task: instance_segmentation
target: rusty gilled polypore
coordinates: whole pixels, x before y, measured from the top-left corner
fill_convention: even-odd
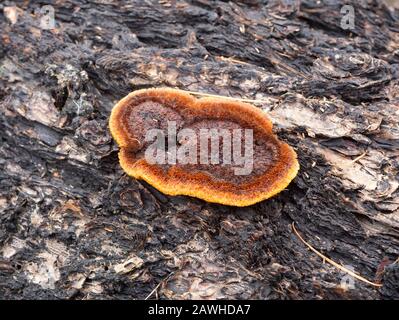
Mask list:
[[[274,196],[286,187],[296,175],[299,169],[295,151],[288,145],[277,138],[272,131],[272,124],[265,113],[252,105],[221,98],[203,98],[197,99],[183,91],[165,88],[155,88],[135,91],[118,102],[113,108],[109,124],[112,135],[120,147],[119,155],[120,165],[127,174],[135,178],[144,180],[162,192],[169,195],[186,195],[196,197],[211,202],[236,206],[247,206]],[[227,129],[231,132],[235,129],[253,129],[253,168],[250,174],[244,175],[236,175],[232,164],[204,164],[199,161],[195,163],[156,163],[147,161],[145,153],[151,142],[146,140],[146,133],[150,129],[159,129],[167,135],[168,131],[167,126],[169,122],[175,123],[178,136],[182,129],[190,129],[197,133],[202,129]]]

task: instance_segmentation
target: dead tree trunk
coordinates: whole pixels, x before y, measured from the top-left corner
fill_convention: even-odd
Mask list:
[[[329,5],[312,1],[152,1],[120,1],[71,0],[65,1],[7,1],[0,3],[0,140],[0,298],[99,298],[144,299],[159,283],[158,298],[330,299],[335,298],[399,299],[399,192],[398,188],[399,150],[399,13],[376,1],[353,2],[354,20],[343,6],[347,1],[328,1]],[[107,120],[114,103],[133,89],[166,86],[233,97],[261,100],[257,105],[271,115],[278,136],[296,149],[302,167],[297,178],[278,196],[250,207],[238,208],[212,204],[186,197],[168,197],[149,186],[126,176],[118,164],[117,149],[108,132]],[[357,280],[345,291],[342,284],[351,282],[351,278],[310,251],[292,230],[293,221],[303,239],[326,256],[374,282],[383,283],[381,288]],[[50,16],[53,7],[55,15],[55,27],[46,28]]]

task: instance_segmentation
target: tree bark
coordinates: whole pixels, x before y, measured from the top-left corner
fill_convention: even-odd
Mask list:
[[[354,2],[354,27],[343,29],[341,8],[348,1],[330,1],[326,4],[313,1],[143,1],[72,0],[68,1],[17,1],[0,3],[0,111],[0,298],[103,299],[211,299],[215,298],[248,299],[399,299],[399,127],[399,12],[377,1]],[[145,183],[126,176],[119,166],[116,145],[109,134],[107,121],[114,104],[132,90],[157,86],[165,86],[232,97],[257,100],[256,105],[271,116],[276,134],[296,149],[301,167],[295,180],[279,195],[250,207],[238,208],[212,204],[194,198],[165,196]],[[324,255],[369,280],[383,285],[376,287],[350,277],[309,250],[292,229],[293,222],[303,239]],[[51,3],[55,14],[55,28],[48,30],[41,25],[41,7]]]

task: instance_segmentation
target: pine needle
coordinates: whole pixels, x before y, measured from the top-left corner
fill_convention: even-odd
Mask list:
[[[164,283],[169,280],[169,279],[174,273],[175,272],[171,272],[171,273],[158,283],[158,284],[147,296],[144,300],[148,300],[153,294],[157,292],[158,288]]]
[[[359,160],[366,156],[367,152],[364,152],[364,153],[354,159],[350,162],[351,164],[355,163]]]
[[[374,283],[359,275],[339,264],[335,262],[318,251],[303,239],[301,235],[298,232],[295,227],[294,222],[292,224],[292,228],[297,237],[312,251],[315,253],[325,261],[329,263],[337,268],[342,271],[361,281],[373,286],[378,287],[382,287],[382,284]]]

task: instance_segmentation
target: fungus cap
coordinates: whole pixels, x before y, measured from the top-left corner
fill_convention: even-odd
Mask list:
[[[287,144],[279,140],[272,132],[272,123],[264,112],[249,104],[221,98],[196,98],[184,91],[166,88],[154,88],[134,91],[118,102],[113,108],[109,123],[111,133],[120,148],[119,155],[120,165],[129,176],[144,180],[162,192],[169,195],[185,195],[199,198],[211,202],[235,206],[247,206],[272,197],[287,187],[297,174],[299,167],[295,151]],[[246,175],[234,175],[233,164],[191,163],[150,163],[144,156],[150,145],[146,138],[147,130],[154,129],[164,132],[168,140],[167,123],[174,123],[177,135],[187,128],[200,135],[203,129],[224,129],[232,132],[236,129],[253,129],[253,171]]]

